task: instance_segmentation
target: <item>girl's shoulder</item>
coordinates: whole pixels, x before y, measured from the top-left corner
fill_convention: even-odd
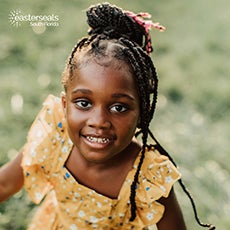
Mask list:
[[[61,152],[65,150],[64,146],[68,145],[69,139],[67,132],[66,124],[63,110],[62,106],[61,99],[52,95],[49,95],[44,102],[42,108],[32,124],[27,136],[27,141],[23,149],[24,155],[24,164],[26,160],[31,160],[35,161],[39,158],[43,157],[44,159],[51,156],[52,153],[56,153],[57,151],[61,151]],[[41,159],[38,161],[42,161]]]
[[[48,95],[46,99],[44,101],[42,105],[42,107],[35,118],[29,130],[27,137],[27,141],[31,141],[29,140],[35,138],[41,139],[45,136],[43,135],[49,133],[53,130],[55,130],[56,126],[62,126],[58,123],[62,121],[63,121],[64,115],[64,113],[62,107],[61,99],[53,95]]]
[[[49,95],[44,102],[42,107],[40,111],[32,124],[27,137],[27,141],[22,150],[23,156],[21,165],[23,169],[24,175],[24,179],[25,187],[34,201],[38,204],[47,192],[50,188],[49,182],[49,175],[51,175],[53,171],[62,168],[64,163],[68,156],[72,147],[72,143],[69,139],[66,128],[63,110],[62,107],[61,99],[52,95]],[[36,185],[35,187],[34,180],[36,180]]]
[[[163,197],[167,197],[168,196],[173,185],[181,176],[181,175],[177,167],[171,162],[167,156],[161,154],[156,148],[152,147],[152,148],[146,150],[145,154],[145,158],[143,162],[142,169],[140,173],[140,183],[142,187],[142,190],[146,192],[157,199],[158,199],[163,196]]]
[[[146,148],[144,159],[141,168],[138,179],[138,183],[136,191],[136,195],[135,199],[137,208],[137,215],[136,220],[143,222],[143,226],[150,226],[157,223],[162,218],[165,208],[159,201],[163,197],[167,198],[172,190],[173,185],[181,176],[178,170],[169,159],[168,157],[161,154],[156,148],[152,147],[153,148]],[[141,154],[141,150],[136,159],[131,172],[128,176],[121,192],[121,200],[124,196],[124,200],[129,198],[131,183],[139,163],[142,152]]]

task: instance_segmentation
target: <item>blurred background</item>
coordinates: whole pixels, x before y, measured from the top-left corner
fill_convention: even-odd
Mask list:
[[[219,230],[230,229],[230,170],[229,166],[230,132],[230,83],[229,79],[230,69],[229,61],[230,57],[230,17],[229,13],[230,5],[229,0],[199,0],[141,1],[135,0],[131,1],[111,0],[110,3],[135,12],[148,11],[153,17],[153,21],[158,21],[168,29],[163,33],[156,31],[151,32],[154,51],[152,55],[159,77],[159,96],[157,110],[152,123],[152,130],[160,142],[170,153],[177,163],[183,176],[184,181],[196,201],[199,216],[203,222],[212,222]],[[12,159],[25,142],[28,129],[48,94],[53,94],[59,96],[62,89],[60,82],[65,63],[73,47],[81,37],[86,35],[88,27],[86,21],[85,10],[92,4],[97,4],[101,1],[77,0],[63,1],[59,0],[49,1],[44,0],[32,1],[27,0],[21,1],[0,1],[0,130],[0,166]],[[0,205],[0,230],[24,230],[36,208],[22,190],[9,200]],[[19,12],[25,15],[58,15],[58,23],[54,26],[36,26],[24,21],[19,24],[12,19]],[[186,196],[176,184],[176,192],[184,213],[185,219],[189,230],[201,229],[194,220],[192,208]]]

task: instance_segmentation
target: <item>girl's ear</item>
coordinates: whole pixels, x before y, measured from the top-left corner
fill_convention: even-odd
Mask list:
[[[66,108],[67,104],[66,99],[66,94],[67,93],[63,92],[62,91],[61,96],[62,105],[65,117],[66,117]]]

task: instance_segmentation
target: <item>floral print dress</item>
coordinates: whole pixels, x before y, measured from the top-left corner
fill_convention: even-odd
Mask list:
[[[37,204],[41,203],[31,223],[28,228],[30,230],[75,230],[94,229],[101,230],[122,229],[126,230],[131,229],[144,229],[151,226],[151,229],[157,229],[156,224],[161,218],[164,212],[164,206],[156,201],[162,197],[167,197],[175,181],[180,178],[180,174],[177,169],[166,156],[162,155],[154,148],[146,152],[144,160],[139,177],[139,182],[136,193],[137,214],[136,219],[132,222],[129,221],[130,215],[130,187],[140,158],[139,154],[132,168],[129,172],[123,184],[117,199],[111,199],[79,183],[71,174],[65,166],[65,164],[72,149],[73,145],[68,135],[60,98],[49,95],[45,101],[43,107],[32,125],[28,135],[27,142],[23,149],[23,156],[22,165],[24,173],[24,186],[33,202]]]

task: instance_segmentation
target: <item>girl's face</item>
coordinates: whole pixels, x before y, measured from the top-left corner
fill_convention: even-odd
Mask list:
[[[82,66],[76,70],[72,81],[69,82],[66,94],[62,98],[63,105],[66,117],[68,132],[78,154],[80,154],[87,162],[104,163],[119,154],[125,153],[125,151],[130,145],[135,132],[139,116],[139,99],[132,75],[128,69],[128,65],[114,60],[109,66],[102,66],[93,61],[89,61],[87,64]]]

